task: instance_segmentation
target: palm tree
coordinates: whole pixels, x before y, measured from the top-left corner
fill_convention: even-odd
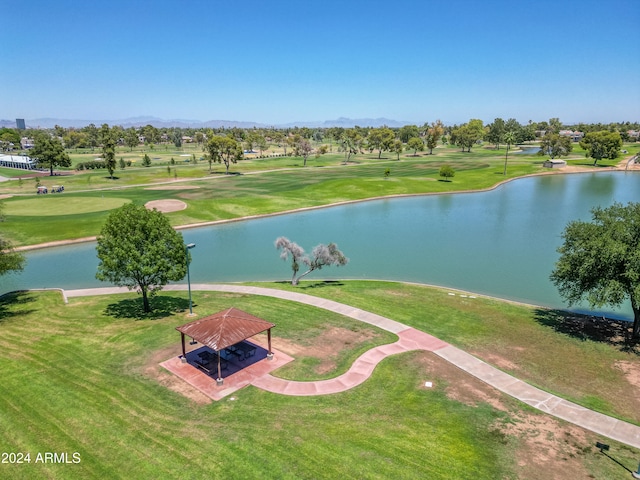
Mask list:
[[[507,131],[504,135],[503,139],[506,146],[505,162],[504,165],[503,175],[506,175],[507,167],[508,153],[511,145],[515,144],[516,142],[516,133],[513,131]]]

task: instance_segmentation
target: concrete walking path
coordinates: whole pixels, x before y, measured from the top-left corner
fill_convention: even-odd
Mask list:
[[[373,348],[359,357],[346,373],[333,379],[313,382],[299,382],[283,380],[267,374],[254,379],[251,384],[264,390],[287,395],[314,395],[336,393],[355,387],[365,381],[371,374],[377,364],[387,356],[412,350],[427,350],[501,391],[541,411],[555,416],[581,427],[636,448],[640,448],[640,427],[593,411],[534,387],[489,365],[473,356],[430,335],[385,317],[340,303],[306,294],[261,287],[226,284],[192,284],[192,290],[225,292],[267,296],[307,304],[344,315],[399,335],[399,340],[394,343]],[[64,298],[129,292],[126,288],[110,287],[63,291]],[[187,291],[187,285],[167,285],[164,290]]]

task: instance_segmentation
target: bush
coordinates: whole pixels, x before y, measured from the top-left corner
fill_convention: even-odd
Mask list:
[[[447,165],[443,165],[440,169],[439,175],[442,177],[446,179],[452,178],[455,176],[455,172],[451,166]]]
[[[102,160],[93,160],[95,161],[90,161],[78,163],[76,166],[76,170],[80,171],[85,170],[90,170],[105,169],[106,165],[104,161]]]

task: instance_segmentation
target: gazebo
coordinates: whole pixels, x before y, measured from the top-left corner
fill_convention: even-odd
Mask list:
[[[188,336],[213,350],[217,355],[218,382],[222,383],[220,351],[225,349],[266,330],[268,338],[268,358],[272,358],[271,343],[271,329],[277,325],[235,308],[230,308],[214,314],[185,324],[175,328],[181,333],[182,349],[182,359],[186,362],[185,336]]]

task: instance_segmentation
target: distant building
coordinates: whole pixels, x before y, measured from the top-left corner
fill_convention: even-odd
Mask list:
[[[16,128],[19,130],[25,130],[26,128],[24,119],[16,119]]]
[[[547,160],[543,163],[543,167],[548,168],[561,168],[566,166],[567,164],[565,160],[557,159],[551,159]]]
[[[29,149],[34,147],[34,140],[31,138],[26,137],[22,137],[21,140],[21,148],[24,149]]]
[[[576,143],[581,141],[584,136],[583,132],[568,130],[561,130],[558,135],[565,136],[571,138],[572,142]]]
[[[0,166],[4,167],[20,169],[29,170],[33,170],[36,166],[36,161],[27,156],[23,156],[7,155],[0,154]]]

